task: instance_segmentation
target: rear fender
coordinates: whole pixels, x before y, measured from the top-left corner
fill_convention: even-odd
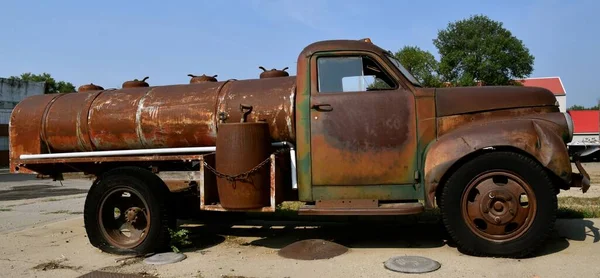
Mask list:
[[[432,142],[425,154],[424,182],[426,195],[426,206],[432,209],[435,205],[435,196],[439,185],[443,184],[444,180],[450,173],[451,167],[456,167],[473,156],[489,148],[510,148],[524,152],[535,158],[541,164],[565,182],[569,182],[571,178],[571,164],[566,146],[561,136],[561,127],[551,122],[538,119],[515,119],[508,120],[469,124],[443,135],[436,141]]]

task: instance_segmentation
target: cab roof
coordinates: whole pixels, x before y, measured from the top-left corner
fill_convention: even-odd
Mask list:
[[[303,50],[300,55],[305,57],[309,56],[318,51],[348,50],[367,51],[378,53],[378,54],[389,53],[389,52],[383,49],[372,43],[370,39],[367,38],[359,40],[327,40],[315,42],[306,46]]]

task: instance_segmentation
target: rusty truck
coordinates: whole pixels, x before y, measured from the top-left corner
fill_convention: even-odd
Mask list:
[[[501,86],[425,88],[392,54],[367,39],[319,41],[306,46],[298,56],[295,76],[276,69],[262,71],[260,78],[217,80],[216,76],[194,76],[190,83],[150,86],[146,79],[129,81],[121,88],[105,89],[95,85],[76,93],[31,96],[15,106],[10,119],[10,169],[12,173],[28,173],[60,179],[71,173],[82,173],[94,177],[84,205],[84,222],[90,244],[109,253],[147,253],[168,248],[169,230],[185,210],[177,209],[186,204],[193,204],[191,211],[254,212],[274,212],[283,201],[302,201],[298,215],[412,215],[435,209],[439,211],[443,225],[461,252],[473,255],[519,257],[531,254],[545,242],[556,220],[558,192],[572,188],[587,191],[590,185],[589,176],[576,157],[573,171],[566,145],[573,139],[573,123],[568,113],[560,113],[556,98],[550,91],[538,87]]]

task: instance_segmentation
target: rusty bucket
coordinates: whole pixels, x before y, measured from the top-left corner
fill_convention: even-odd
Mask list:
[[[270,163],[265,163],[260,167],[256,168],[270,157],[269,125],[265,122],[240,122],[238,123],[223,123],[219,125],[216,143],[216,170],[222,174],[228,175],[230,177],[217,177],[217,184],[221,207],[228,209],[255,209],[270,205]],[[247,176],[231,178],[240,174],[249,172]]]

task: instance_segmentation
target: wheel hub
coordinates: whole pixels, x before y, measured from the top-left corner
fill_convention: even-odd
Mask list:
[[[516,198],[512,196],[510,192],[506,190],[494,190],[489,192],[489,194],[483,195],[482,199],[480,202],[481,210],[481,214],[487,222],[491,222],[502,225],[508,223],[514,219],[515,215],[515,210],[518,205]]]
[[[101,231],[107,240],[112,244],[121,248],[132,248],[142,243],[146,237],[150,224],[150,217],[147,204],[138,192],[129,188],[119,187],[106,194],[101,202],[99,217]],[[115,214],[115,210],[119,212]]]
[[[131,208],[130,208],[126,211],[125,216],[126,221],[131,224],[135,224],[138,220],[138,217],[139,215],[142,211],[142,209],[138,207],[133,207]]]
[[[492,172],[483,174],[474,180],[467,186],[462,199],[462,215],[468,227],[475,233],[482,237],[490,240],[499,241],[510,240],[519,236],[531,225],[536,211],[535,197],[532,188],[520,178],[510,173],[504,172]],[[527,198],[528,202],[520,201],[523,196]]]

